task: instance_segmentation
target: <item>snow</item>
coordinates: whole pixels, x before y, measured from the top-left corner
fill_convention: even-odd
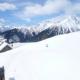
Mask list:
[[[71,28],[76,28],[74,29],[79,28],[80,30],[80,18],[73,16],[68,16],[70,17],[66,18],[59,23],[58,26],[62,25],[60,26],[64,27]]]
[[[37,31],[38,29],[38,31],[42,31],[48,28],[54,27],[58,26],[59,27],[63,26],[61,27],[66,28],[70,28],[68,29],[72,28],[76,30],[77,28],[80,29],[80,17],[74,16],[65,16],[61,18],[60,17],[56,18],[53,18],[42,22],[37,25],[38,27]],[[59,19],[58,20],[58,18],[59,18]]]
[[[5,52],[2,54],[0,54],[0,66],[3,66],[4,64],[5,72],[5,79],[8,80],[12,79],[17,80],[80,80],[80,32],[77,32],[73,33],[57,36],[47,39],[43,41],[32,43],[26,43],[22,46],[18,48],[16,48],[7,52]]]
[[[6,43],[2,43],[0,46],[0,51],[8,44]]]
[[[15,43],[9,44],[12,45],[13,50],[15,48],[17,48],[26,44],[28,43],[22,43],[19,42]]]

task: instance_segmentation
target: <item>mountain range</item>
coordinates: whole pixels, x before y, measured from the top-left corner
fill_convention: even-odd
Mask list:
[[[0,36],[6,39],[8,43],[21,42],[34,42],[43,40],[49,38],[53,36],[64,34],[73,32],[80,31],[80,18],[76,16],[69,16],[63,19],[54,21],[53,19],[47,20],[40,23],[34,26],[30,27],[11,27],[13,28],[7,27],[9,28],[5,27],[0,27]]]

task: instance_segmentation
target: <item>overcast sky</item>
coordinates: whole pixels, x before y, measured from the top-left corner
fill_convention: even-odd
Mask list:
[[[67,15],[65,16],[72,15],[76,15],[80,16],[80,0],[0,0],[0,22],[6,23],[7,24],[11,25],[15,24],[13,25],[21,24],[19,25],[23,24],[21,25],[25,24],[27,25],[31,24],[30,25],[38,23],[43,20],[49,19],[52,18],[59,16],[63,16]]]

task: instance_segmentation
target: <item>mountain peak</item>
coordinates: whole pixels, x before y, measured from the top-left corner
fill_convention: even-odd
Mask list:
[[[69,17],[66,19],[71,20],[75,21],[75,22],[80,20],[78,16],[67,16]]]
[[[80,18],[76,16],[69,16],[67,17],[58,24],[58,26],[61,25],[62,27],[73,28],[77,28],[78,27],[79,28],[78,24],[79,26],[80,24]]]

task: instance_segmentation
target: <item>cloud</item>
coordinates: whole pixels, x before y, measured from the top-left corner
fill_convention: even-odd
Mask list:
[[[72,11],[74,15],[75,13],[78,14],[79,13],[80,15],[80,3],[76,3],[73,7]]]
[[[14,4],[5,2],[6,3],[0,3],[0,11],[12,10],[16,9],[16,6]]]
[[[4,18],[0,18],[0,27],[4,25],[5,23],[5,19]]]
[[[80,14],[80,3],[74,3],[76,4],[71,3],[67,6],[66,6],[65,10],[64,8],[65,15],[75,15]]]
[[[44,16],[53,14],[53,15],[62,11],[67,15],[70,14],[75,14],[80,12],[80,4],[78,3],[73,4],[70,0],[47,0],[43,5],[34,3],[32,5],[32,3],[28,5],[26,5],[20,12],[19,10],[17,14],[16,12],[16,16],[20,17],[20,18],[28,20],[26,19],[30,19],[37,16]]]
[[[47,15],[57,13],[61,10],[62,10],[63,7],[67,4],[68,4],[67,0],[48,0],[42,5],[38,4],[34,4],[34,2],[32,5],[32,3],[26,6],[20,11],[19,10],[18,14],[15,14],[19,17],[24,18],[31,18],[36,16]]]
[[[5,19],[1,18],[0,17],[0,22],[5,23]]]

